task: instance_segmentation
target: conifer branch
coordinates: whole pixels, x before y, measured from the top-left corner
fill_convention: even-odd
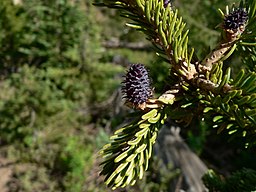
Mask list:
[[[247,147],[251,144],[256,144],[255,136],[256,132],[256,73],[252,71],[247,73],[242,70],[233,81],[231,77],[231,67],[223,72],[223,61],[235,52],[237,48],[250,49],[252,54],[256,53],[255,48],[256,30],[255,21],[256,5],[254,0],[241,1],[239,8],[227,9],[226,13],[221,12],[223,19],[222,27],[223,31],[222,40],[210,54],[202,61],[192,61],[194,49],[189,49],[188,42],[188,30],[184,30],[186,25],[178,15],[178,11],[173,9],[169,3],[166,4],[163,0],[105,0],[103,4],[96,4],[118,9],[122,11],[122,16],[134,21],[126,25],[141,31],[146,35],[148,40],[152,42],[156,50],[157,55],[170,64],[171,72],[170,77],[174,79],[169,82],[170,90],[166,92],[157,99],[152,98],[147,71],[140,65],[132,65],[133,69],[127,73],[126,84],[124,90],[126,99],[131,106],[141,110],[134,122],[125,126],[117,131],[111,139],[110,143],[105,146],[101,152],[105,159],[102,163],[103,169],[101,174],[105,175],[105,180],[108,185],[114,188],[119,187],[123,187],[135,183],[137,177],[141,179],[144,172],[147,168],[153,144],[154,144],[158,131],[166,118],[168,117],[180,123],[182,121],[188,126],[194,116],[210,118],[210,120],[217,129],[217,133],[227,131],[234,138],[238,137],[243,138]]]
[[[136,183],[137,178],[142,179],[144,173],[148,168],[149,160],[152,156],[153,144],[155,143],[160,126],[163,124],[167,116],[163,109],[156,108],[150,110],[132,123],[127,125],[116,131],[114,135],[110,139],[110,143],[104,146],[101,152],[104,155],[105,161],[100,164],[104,165],[101,174],[106,175],[105,180],[106,184],[114,189],[117,187],[124,187],[128,185],[132,185]]]
[[[183,21],[182,17],[178,17],[178,10],[173,10],[170,4],[164,4],[164,1],[146,0],[126,0],[114,1],[109,0],[104,2],[104,4],[97,4],[102,5],[112,8],[116,8],[122,10],[121,16],[125,17],[132,20],[133,22],[126,25],[131,27],[143,32],[147,37],[147,39],[153,43],[155,49],[158,56],[162,58],[166,61],[171,64],[172,68],[179,74],[185,78],[190,79],[196,72],[195,67],[190,65],[194,50],[189,51],[188,44],[188,30],[184,30],[186,25]]]

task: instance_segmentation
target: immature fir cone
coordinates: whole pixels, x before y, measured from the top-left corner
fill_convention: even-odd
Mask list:
[[[162,0],[164,1],[164,5],[165,9],[170,3],[171,6],[171,0]]]
[[[144,104],[152,95],[152,91],[149,77],[148,72],[144,66],[143,64],[132,64],[125,77],[125,79],[123,82],[122,90],[124,97],[125,99],[126,97],[127,102],[131,103],[133,106],[137,107]]]
[[[227,14],[224,20],[224,29],[228,30],[232,30],[233,32],[237,32],[242,26],[243,28],[248,19],[248,14],[245,9],[241,8],[237,8],[239,9],[236,9],[228,15]]]

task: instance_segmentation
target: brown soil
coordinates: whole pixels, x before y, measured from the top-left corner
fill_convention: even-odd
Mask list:
[[[3,192],[8,192],[8,188],[7,185],[10,180],[12,173],[11,165],[10,164],[7,160],[7,159],[4,158],[0,156],[0,191]]]

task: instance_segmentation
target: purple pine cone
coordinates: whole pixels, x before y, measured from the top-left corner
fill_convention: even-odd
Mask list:
[[[167,4],[171,4],[171,0],[163,0],[164,2],[164,6],[165,8],[169,5]]]
[[[236,9],[228,15],[225,17],[224,22],[224,28],[227,30],[231,30],[235,32],[239,30],[240,27],[244,26],[248,19],[248,14],[245,9],[241,8],[237,8],[239,9]]]
[[[138,106],[144,104],[151,96],[152,98],[152,91],[150,83],[150,79],[147,71],[143,64],[132,64],[125,77],[125,79],[123,82],[122,90],[124,97],[129,102],[134,106]]]

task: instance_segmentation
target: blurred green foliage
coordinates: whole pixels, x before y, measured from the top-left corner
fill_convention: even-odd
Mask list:
[[[234,172],[232,175],[225,179],[216,174],[213,170],[209,170],[207,174],[203,177],[203,180],[208,188],[210,192],[219,191],[228,191],[226,192],[237,191],[250,192],[256,190],[255,182],[256,178],[256,174],[255,170],[249,169],[244,168],[244,169]]]
[[[68,0],[47,1],[25,0],[20,4],[14,5],[12,1],[4,0],[0,5],[0,68],[1,80],[0,85],[1,89],[0,98],[0,143],[9,160],[17,163],[17,167],[12,176],[12,181],[19,181],[9,186],[11,191],[84,191],[84,184],[95,159],[93,154],[98,150],[94,139],[98,130],[89,130],[95,127],[90,127],[91,119],[90,113],[82,113],[91,106],[107,99],[118,86],[121,79],[116,75],[124,68],[106,63],[97,62],[104,49],[100,46],[100,27],[94,18],[97,13],[94,12],[95,8],[87,2],[72,2]],[[26,167],[25,170],[18,167]]]
[[[56,66],[60,68],[64,68],[77,65],[77,63],[70,57],[69,52],[80,44],[80,35],[83,29],[85,23],[81,13],[77,8],[71,5],[67,0],[47,1],[39,1],[29,0],[25,1],[20,5],[16,6],[12,4],[12,1],[4,0],[1,6],[1,37],[0,41],[2,45],[0,51],[1,73],[8,74],[8,72],[13,72],[17,71],[19,67],[25,64],[32,65],[37,67]]]

